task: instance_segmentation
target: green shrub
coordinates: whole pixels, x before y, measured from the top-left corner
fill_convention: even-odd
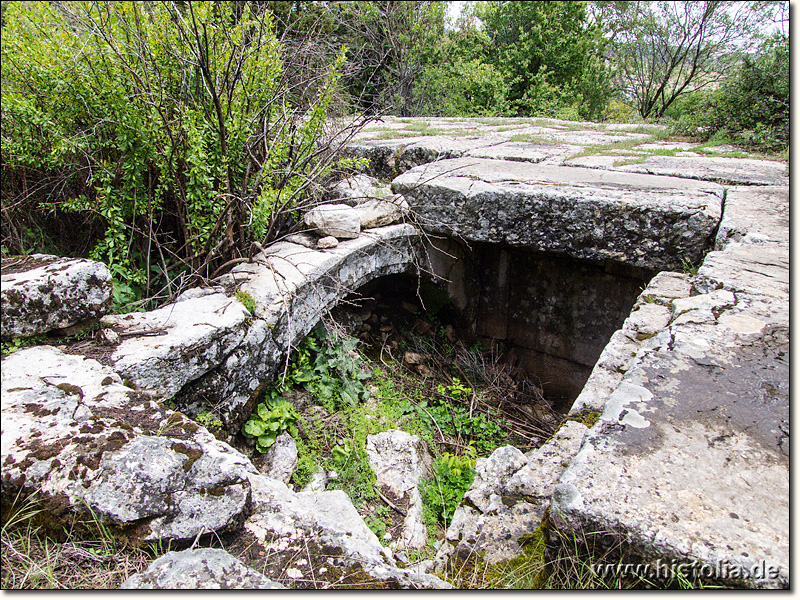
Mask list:
[[[469,60],[446,64],[429,66],[421,76],[415,87],[415,93],[421,104],[420,115],[432,116],[458,117],[504,115],[509,107],[506,102],[507,86],[501,73],[492,65],[476,60]]]
[[[117,304],[128,303],[143,295],[173,294],[183,273],[208,275],[232,258],[247,256],[253,243],[271,241],[315,199],[314,184],[334,168],[334,153],[324,144],[326,116],[344,62],[344,48],[331,63],[327,80],[311,87],[308,104],[295,105],[283,66],[283,48],[274,34],[270,12],[258,3],[220,2],[86,2],[5,2],[2,44],[2,191],[3,247],[19,254],[25,241],[21,233],[47,221],[71,218],[94,237],[90,257],[108,263],[114,276]]]
[[[737,71],[713,92],[694,94],[685,100],[673,115],[677,120],[675,127],[676,131],[708,139],[718,135],[732,142],[772,152],[779,152],[788,146],[790,105],[789,98],[789,54],[788,37],[778,34],[763,42],[755,56],[745,58]]]
[[[445,527],[447,527],[458,505],[474,480],[476,456],[475,449],[471,447],[462,455],[457,455],[446,452],[434,462],[433,469],[434,478],[430,480],[423,480],[422,485],[423,500],[430,514]]]

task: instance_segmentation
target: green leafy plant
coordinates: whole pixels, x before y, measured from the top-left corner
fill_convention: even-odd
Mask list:
[[[345,61],[345,49],[320,55],[319,73],[298,94],[284,63],[291,60],[275,34],[273,13],[260,3],[216,2],[34,2],[3,5],[2,66],[2,152],[3,248],[19,254],[30,245],[23,232],[40,228],[52,238],[36,245],[56,242],[61,230],[74,229],[67,244],[80,245],[80,252],[109,265],[115,280],[115,303],[119,307],[154,296],[173,296],[185,282],[182,274],[207,276],[250,253],[254,242],[268,243],[298,223],[297,215],[318,200],[318,182],[336,171],[338,159],[327,117]],[[359,125],[347,125],[335,144],[343,143]]]
[[[220,429],[223,425],[222,421],[211,412],[207,410],[203,410],[196,418],[196,421],[202,425],[206,427]]]
[[[438,387],[438,391],[440,394],[447,395],[457,400],[465,399],[470,397],[473,391],[472,388],[465,387],[461,382],[459,378],[454,377],[451,385],[445,386],[440,384]]]
[[[266,400],[257,406],[257,412],[242,426],[242,432],[247,438],[256,438],[256,449],[261,452],[266,452],[268,448],[274,444],[278,436],[288,430],[293,437],[297,436],[296,422],[299,416],[296,410],[291,404],[281,397],[279,390],[273,389],[268,392]]]
[[[436,520],[447,527],[458,505],[474,480],[475,472],[476,452],[473,447],[469,447],[462,456],[445,452],[434,462],[433,469],[434,476],[432,480],[423,480],[422,487],[423,500],[431,514],[435,515]]]
[[[35,335],[28,337],[15,337],[8,341],[0,342],[0,354],[4,356],[8,355],[20,349],[44,343],[44,335]]]
[[[317,401],[332,411],[342,406],[352,406],[363,400],[368,399],[370,394],[363,382],[370,374],[361,370],[361,357],[356,353],[357,340],[330,334],[321,323],[312,334],[308,335],[298,348],[297,355],[293,363],[289,379],[293,383],[301,385],[312,394]]]

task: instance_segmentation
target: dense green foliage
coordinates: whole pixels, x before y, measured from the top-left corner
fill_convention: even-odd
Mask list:
[[[701,137],[719,136],[771,152],[788,145],[788,34],[775,36],[754,53],[755,44],[789,13],[785,2],[609,2],[513,1],[468,3],[458,22],[447,19],[448,2],[405,2],[221,1],[217,2],[15,2],[2,4],[2,254],[38,251],[92,257],[108,264],[115,279],[115,307],[153,306],[251,256],[262,245],[298,228],[303,211],[321,200],[325,183],[354,167],[336,153],[364,121],[363,115],[452,116],[541,116],[589,120],[674,119],[683,131]]]
[[[503,74],[508,86],[507,99],[515,115],[558,116],[564,114],[585,119],[599,120],[611,94],[608,71],[601,61],[602,41],[599,28],[589,23],[585,2],[550,1],[546,2],[505,2],[489,4],[481,16],[487,33],[492,41],[489,59]]]
[[[692,96],[681,108],[678,125],[680,131],[707,139],[714,136],[725,137],[733,142],[773,152],[783,150],[789,143],[790,115],[789,41],[788,36],[778,34],[764,41],[754,57],[746,57],[738,69],[714,92]]]
[[[283,70],[282,48],[273,31],[271,14],[247,2],[12,3],[5,12],[2,41],[2,176],[4,249],[13,253],[26,250],[26,229],[44,221],[47,212],[90,231],[91,257],[108,263],[116,280],[137,294],[173,293],[181,274],[208,275],[228,259],[250,255],[252,242],[268,242],[296,218],[296,211],[315,198],[315,186],[334,166],[332,154],[319,145],[325,135],[326,115],[344,60],[343,51],[330,62],[327,79],[316,87],[310,104],[294,105]]]
[[[436,519],[440,523],[446,527],[448,526],[456,509],[474,480],[476,457],[474,448],[469,447],[462,456],[446,452],[434,461],[433,469],[434,473],[433,479],[423,482],[422,493],[426,508]]]

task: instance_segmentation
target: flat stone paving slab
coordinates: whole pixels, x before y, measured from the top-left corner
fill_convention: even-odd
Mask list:
[[[405,196],[413,213],[426,230],[471,241],[506,244],[533,250],[554,252],[582,259],[601,261],[609,259],[651,269],[677,269],[686,261],[698,264],[704,251],[711,244],[722,213],[723,188],[713,183],[558,166],[461,157],[419,166],[393,179],[392,190]]]
[[[648,156],[642,163],[627,164],[617,156],[601,156],[593,155],[566,160],[567,165],[634,173],[671,176],[718,182],[727,185],[788,185],[788,173],[785,165],[779,162],[755,159],[721,157],[683,156]]]

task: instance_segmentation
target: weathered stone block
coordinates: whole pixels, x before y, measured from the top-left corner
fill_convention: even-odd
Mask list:
[[[42,254],[33,254],[28,256],[3,258],[0,297],[2,339],[31,336],[55,329],[67,327],[108,314],[112,307],[112,279],[108,268],[101,263],[84,259],[74,259]]]

